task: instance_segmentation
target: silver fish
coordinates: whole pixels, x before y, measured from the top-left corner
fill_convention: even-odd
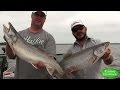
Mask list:
[[[46,52],[41,49],[41,50],[38,49],[25,41],[18,33],[10,22],[7,24],[9,24],[9,28],[7,28],[4,24],[3,26],[3,30],[5,38],[8,43],[12,49],[14,53],[15,54],[20,58],[26,61],[27,62],[32,64],[32,65],[37,63],[41,61],[42,62],[43,62],[46,67],[46,69],[51,76],[52,76],[54,72],[56,72],[61,75],[63,75],[63,71],[59,64],[53,59],[48,56]]]
[[[70,54],[66,55],[67,56],[62,59],[64,60],[61,60],[60,65],[65,73],[64,76],[68,76],[66,75],[71,73],[70,72],[78,70],[76,71],[78,71],[86,68],[91,66],[97,62],[105,53],[106,51],[109,47],[110,42],[105,42],[100,44],[99,44],[85,49],[85,50],[78,52],[74,54]]]

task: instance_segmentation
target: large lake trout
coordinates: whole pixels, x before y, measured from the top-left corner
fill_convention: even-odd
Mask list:
[[[27,62],[32,64],[33,65],[39,62],[43,62],[46,67],[46,69],[51,76],[53,76],[54,72],[57,72],[57,74],[63,75],[63,71],[59,64],[56,62],[57,61],[53,59],[47,55],[47,53],[42,50],[38,49],[25,41],[19,34],[15,29],[11,23],[7,23],[9,24],[9,28],[7,28],[4,24],[3,26],[3,30],[6,41],[10,46],[14,53],[15,54],[20,58],[23,60],[25,60]]]

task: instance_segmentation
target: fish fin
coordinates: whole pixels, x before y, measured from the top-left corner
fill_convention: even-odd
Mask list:
[[[34,68],[38,69],[32,62],[31,64]]]
[[[97,59],[97,57],[93,57],[92,64],[96,63]]]
[[[47,70],[50,75],[52,76],[55,70],[55,69],[50,66],[51,65],[45,64]]]
[[[52,76],[53,79],[61,79],[62,78],[62,74],[61,76],[57,71],[55,71]]]
[[[97,56],[94,56],[90,58],[88,62],[91,66],[92,65],[95,63],[96,63],[97,59],[98,61]]]
[[[95,58],[92,62],[93,65],[96,61]]]

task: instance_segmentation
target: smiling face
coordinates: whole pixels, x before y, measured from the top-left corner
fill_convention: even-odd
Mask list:
[[[77,25],[72,28],[72,33],[77,40],[83,40],[86,36],[87,28],[83,25]]]
[[[31,17],[32,19],[32,25],[38,27],[42,28],[42,26],[43,26],[46,19],[46,17],[45,13],[44,13],[41,11],[37,12],[32,13]]]

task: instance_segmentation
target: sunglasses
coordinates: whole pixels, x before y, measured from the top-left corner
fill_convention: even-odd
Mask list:
[[[78,25],[72,28],[72,32],[75,33],[79,31],[79,30],[83,30],[84,29],[84,25]]]
[[[34,12],[32,13],[36,16],[45,17],[47,15],[45,13],[41,11],[42,12]]]

